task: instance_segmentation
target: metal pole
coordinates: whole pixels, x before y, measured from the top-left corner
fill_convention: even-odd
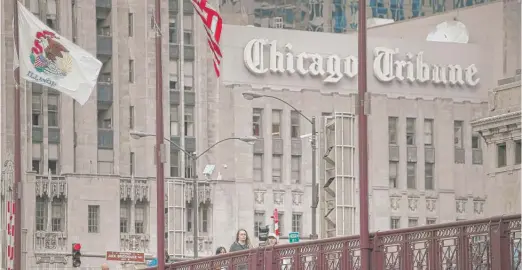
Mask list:
[[[311,143],[312,151],[312,200],[311,213],[312,217],[311,218],[312,226],[311,239],[318,239],[317,230],[317,206],[319,201],[318,198],[317,174],[317,159],[316,150],[317,146],[316,125],[316,117],[311,117],[312,131]]]
[[[358,132],[359,162],[359,171],[360,227],[361,268],[361,270],[370,270],[370,259],[371,253],[369,239],[369,220],[368,197],[368,145],[367,138],[368,134],[367,129],[367,112],[365,107],[366,103],[367,81],[367,52],[366,35],[367,31],[366,26],[366,0],[358,0],[359,11],[358,18],[358,103],[358,123],[359,121]]]
[[[162,60],[162,52],[161,48],[162,44],[161,25],[161,0],[155,0],[155,20],[157,29],[155,42],[156,70],[156,146],[155,150],[156,158],[156,170],[157,200],[157,250],[158,270],[165,270],[165,248],[164,202],[165,198],[164,185],[164,159],[165,155],[164,150],[164,134],[163,111],[163,105]]]
[[[190,158],[191,159],[192,171],[191,169],[192,174],[193,194],[193,224],[193,255],[194,259],[199,257],[198,256],[199,240],[198,238],[199,228],[198,224],[199,218],[198,219],[199,213],[198,186],[197,179],[198,177],[196,172],[196,168],[197,158],[195,154],[192,154]]]
[[[14,249],[15,249],[14,260],[14,269],[18,270],[22,270],[22,243],[21,239],[22,225],[22,180],[21,161],[22,163],[21,152],[21,117],[20,113],[21,108],[20,81],[20,72],[19,67],[14,70],[15,81],[14,106],[14,174],[15,216]],[[18,19],[19,21],[18,12],[18,0],[13,1],[14,11],[14,43],[18,56],[19,54],[19,38]]]

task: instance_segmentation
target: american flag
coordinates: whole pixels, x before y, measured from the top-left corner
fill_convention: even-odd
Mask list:
[[[220,65],[222,57],[221,49],[219,44],[222,30],[223,22],[219,12],[214,9],[206,0],[191,0],[192,5],[193,3],[194,8],[202,20],[206,30],[207,34],[208,44],[213,54],[214,67],[217,77],[221,76],[220,75]]]
[[[13,201],[8,200],[7,203],[7,253],[6,251],[7,259],[7,270],[13,270],[14,268],[14,232],[15,229],[14,225],[15,205],[14,201]]]

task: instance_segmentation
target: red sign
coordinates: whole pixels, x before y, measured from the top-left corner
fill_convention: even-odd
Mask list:
[[[111,261],[132,262],[143,262],[145,261],[145,257],[144,253],[127,252],[123,252],[107,251],[106,258],[106,260]]]

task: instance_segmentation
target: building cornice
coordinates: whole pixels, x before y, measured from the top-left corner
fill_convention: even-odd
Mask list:
[[[521,111],[515,111],[517,112],[513,112],[492,116],[483,118],[471,121],[470,123],[473,128],[478,129],[485,129],[497,127],[502,126],[509,124],[516,123],[520,128],[520,120],[522,113]]]

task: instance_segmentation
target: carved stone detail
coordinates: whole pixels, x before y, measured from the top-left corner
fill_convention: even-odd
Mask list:
[[[67,183],[65,177],[57,176],[50,176],[46,177],[40,176],[36,176],[35,190],[36,196],[45,197],[50,199],[59,198],[63,198],[61,197],[67,198]]]
[[[198,199],[199,203],[210,203],[211,201],[212,188],[211,188],[210,184],[205,182],[203,183],[200,182],[198,186]],[[192,183],[186,183],[185,186],[185,194],[186,202],[191,203],[193,198],[194,192],[194,191]]]
[[[418,207],[418,202],[419,198],[417,197],[408,197],[408,206],[409,210],[413,212],[417,211]]]
[[[466,211],[466,204],[467,200],[465,199],[457,199],[456,202],[456,212],[460,214],[465,213]]]
[[[120,200],[143,201],[150,201],[150,186],[147,180],[140,179],[136,179],[120,179]]]
[[[213,238],[210,236],[199,236],[198,239],[199,239],[198,244],[198,251],[204,254],[209,255],[213,255],[212,245],[213,243]],[[185,239],[187,249],[188,253],[192,253],[193,252],[193,248],[194,238],[192,235],[187,235]]]
[[[57,251],[59,252],[64,251],[68,251],[70,247],[68,247],[67,242],[67,234],[63,232],[56,232],[36,231],[34,234],[35,251],[46,251],[48,252],[53,251]]]
[[[436,209],[437,199],[433,198],[426,198],[426,210],[430,212],[434,212]]]
[[[295,206],[300,206],[302,203],[303,192],[299,191],[292,191],[292,204]]]
[[[127,234],[124,233],[120,234],[120,250],[123,251],[133,251],[148,252],[149,250],[149,235],[145,234]]]
[[[401,197],[397,196],[391,196],[390,199],[390,206],[393,211],[398,211],[400,207],[400,203]]]
[[[256,204],[264,204],[264,198],[266,191],[264,190],[255,190],[254,193],[254,199]]]
[[[485,200],[474,200],[474,213],[478,215],[479,215],[483,214],[484,208]]]
[[[284,205],[284,198],[285,192],[283,191],[274,191],[273,194],[273,203],[276,205]]]
[[[4,163],[2,170],[1,181],[1,195],[5,197],[9,197],[11,196],[13,191],[14,191],[14,165],[13,161],[7,159]]]

